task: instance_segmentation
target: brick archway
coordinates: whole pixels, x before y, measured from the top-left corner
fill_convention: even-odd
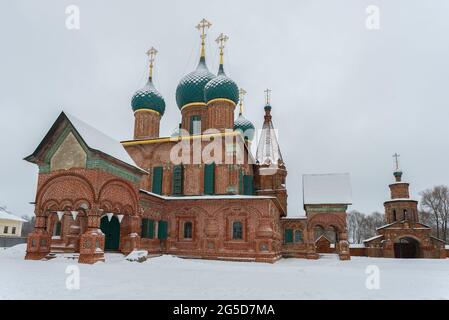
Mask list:
[[[405,235],[405,236],[398,237],[394,242],[394,250],[395,258],[419,258],[420,256],[420,240],[417,238],[413,236],[409,236]]]

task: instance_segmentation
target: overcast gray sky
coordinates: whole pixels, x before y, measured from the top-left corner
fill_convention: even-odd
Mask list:
[[[393,153],[400,153],[404,179],[411,182],[412,196],[432,185],[449,183],[448,119],[449,31],[449,2],[444,0],[422,1],[400,0],[376,1],[355,0],[265,1],[76,1],[0,1],[0,202],[17,214],[32,214],[37,180],[37,167],[21,159],[33,151],[62,109],[69,112],[118,140],[131,139],[133,130],[133,115],[129,101],[135,91],[144,85],[147,74],[146,50],[152,45],[159,50],[155,68],[155,84],[168,103],[161,124],[161,135],[169,135],[180,120],[180,112],[175,103],[175,90],[180,78],[196,66],[199,54],[199,35],[194,27],[204,16],[213,23],[207,42],[207,59],[210,71],[217,72],[218,52],[214,40],[221,31],[230,36],[225,54],[225,67],[228,75],[247,91],[245,114],[259,129],[263,121],[264,88],[272,89],[273,123],[278,128],[281,148],[288,171],[289,216],[302,214],[301,174],[309,173],[350,172],[352,182],[354,208],[364,212],[383,211],[383,201],[389,196],[387,184],[393,181]],[[65,8],[72,3],[80,8],[80,30],[67,30]],[[380,30],[368,30],[365,24],[369,4],[380,8]]]

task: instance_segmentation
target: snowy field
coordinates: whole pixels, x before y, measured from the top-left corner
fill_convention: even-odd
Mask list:
[[[121,254],[106,254],[106,263],[98,263],[94,265],[82,265],[70,259],[60,257],[49,261],[24,261],[25,245],[19,245],[12,248],[0,250],[0,299],[449,299],[449,259],[441,260],[408,260],[353,257],[351,261],[338,261],[334,255],[324,255],[320,260],[284,259],[274,264],[193,260],[182,259],[170,256],[164,256],[153,258],[142,263],[126,261]],[[67,289],[66,280],[70,275],[66,273],[66,268],[71,265],[79,267],[80,289]],[[376,289],[375,269],[379,271],[379,288]]]

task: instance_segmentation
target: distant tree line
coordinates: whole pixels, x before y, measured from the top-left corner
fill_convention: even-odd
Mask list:
[[[385,224],[384,214],[378,212],[374,212],[368,215],[362,213],[356,210],[353,210],[348,213],[347,217],[348,237],[348,241],[351,243],[361,243],[365,240],[370,238],[376,235],[376,229],[380,227]]]
[[[449,204],[449,187],[444,185],[440,185],[420,192],[421,199],[420,204],[420,221],[432,228],[432,234],[436,237],[443,240],[447,243],[448,237]]]
[[[420,192],[420,206],[419,210],[420,222],[432,228],[432,235],[448,243],[449,201],[449,187],[444,185],[440,185]],[[347,215],[348,239],[350,243],[362,243],[364,239],[369,239],[377,234],[376,229],[386,224],[384,214],[378,212],[374,212],[368,215],[352,209]]]

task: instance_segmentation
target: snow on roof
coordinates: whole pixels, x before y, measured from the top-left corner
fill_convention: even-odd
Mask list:
[[[391,198],[393,199],[389,199],[384,202],[388,202],[401,201],[411,201],[418,202],[417,200],[410,198]]]
[[[304,205],[311,204],[352,204],[352,194],[350,181],[350,177],[348,173],[344,173],[340,174],[303,174],[303,191]]]
[[[383,235],[379,235],[372,237],[368,239],[363,240],[364,244],[366,242],[369,242],[373,240],[377,239],[381,237],[383,237]]]
[[[0,211],[0,220],[7,220],[14,221],[25,222],[27,221],[23,219],[12,214],[2,211]]]
[[[130,156],[120,142],[108,136],[91,126],[72,115],[65,112],[64,113],[88,146],[92,149],[102,152],[127,164],[137,168],[141,170],[145,171],[138,166]]]
[[[349,247],[352,248],[365,248],[365,245],[364,244],[360,244],[356,243],[358,244],[349,244]]]
[[[282,217],[281,220],[304,220],[308,219],[307,216],[292,216],[288,217]]]
[[[187,196],[164,196],[157,194],[151,192],[146,190],[140,189],[140,191],[145,193],[162,199],[169,200],[202,200],[207,199],[211,200],[222,199],[273,199],[276,197],[270,196],[263,196],[241,195],[209,195]]]

